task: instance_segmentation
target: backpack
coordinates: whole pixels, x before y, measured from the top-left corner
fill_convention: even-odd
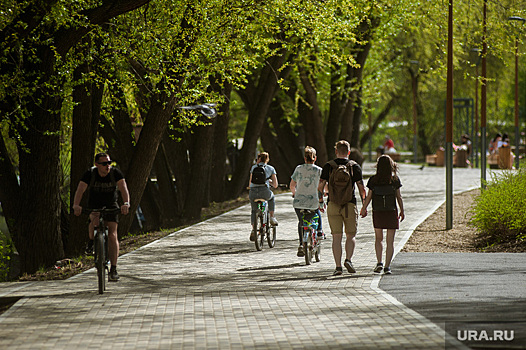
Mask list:
[[[334,203],[342,206],[352,201],[354,194],[354,184],[352,180],[353,171],[352,168],[357,163],[351,160],[350,160],[345,164],[339,165],[333,160],[329,161],[330,166],[331,164],[332,170],[329,179],[329,200]]]
[[[396,204],[396,195],[395,197],[396,190],[392,184],[388,184],[384,185],[376,185],[372,188],[373,194],[372,199],[372,203],[373,211],[394,211],[397,209]]]
[[[259,165],[259,164],[253,169],[252,174],[251,183],[261,185],[265,184],[267,179],[264,167],[266,165]]]

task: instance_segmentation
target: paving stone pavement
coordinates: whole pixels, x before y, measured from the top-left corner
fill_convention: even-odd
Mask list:
[[[279,220],[277,246],[257,252],[248,238],[250,229],[250,206],[245,206],[177,232],[119,258],[120,282],[108,284],[106,294],[97,294],[96,273],[93,269],[64,281],[0,283],[0,298],[17,297],[22,298],[0,317],[0,349],[59,349],[82,348],[121,349],[415,349],[466,348],[450,337],[438,326],[378,288],[380,278],[396,278],[396,272],[390,276],[375,275],[372,270],[375,265],[374,236],[371,217],[360,219],[355,253],[353,261],[358,273],[332,277],[334,265],[327,219],[323,216],[327,238],[322,245],[321,262],[306,266],[303,258],[296,257],[297,243],[296,218],[289,193],[276,196],[276,216]],[[401,164],[402,191],[407,219],[402,222],[395,242],[398,252],[415,227],[434,211],[445,199],[445,168],[428,167],[421,170],[416,166]],[[454,191],[459,192],[480,186],[480,169],[454,169]],[[364,163],[364,173],[374,173],[371,164]]]

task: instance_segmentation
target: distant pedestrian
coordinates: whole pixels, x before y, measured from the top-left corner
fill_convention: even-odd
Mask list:
[[[291,190],[293,198],[293,206],[299,221],[298,224],[299,244],[297,256],[301,257],[304,256],[303,245],[303,233],[302,216],[301,209],[317,210],[318,220],[317,235],[319,239],[323,239],[322,220],[321,213],[319,207],[319,200],[323,198],[323,193],[318,191],[318,186],[322,168],[314,164],[317,158],[316,151],[313,147],[307,146],[304,151],[304,157],[305,163],[297,166],[292,174],[289,186]]]
[[[336,159],[330,161],[325,164],[323,168],[318,187],[318,192],[323,192],[327,182],[329,194],[328,199],[327,215],[333,239],[332,244],[332,249],[336,267],[333,275],[341,275],[343,270],[341,265],[342,251],[342,241],[344,229],[346,234],[345,250],[346,256],[344,264],[349,273],[355,273],[356,271],[352,264],[351,260],[355,247],[355,237],[357,230],[357,224],[358,212],[356,206],[356,200],[354,188],[354,184],[358,185],[359,195],[363,202],[365,195],[365,190],[362,179],[362,168],[356,163],[348,158],[351,150],[348,141],[341,140],[336,143],[335,147]],[[320,204],[324,201],[320,199]]]
[[[402,198],[400,190],[402,185],[398,175],[398,165],[387,155],[383,155],[377,160],[376,169],[376,174],[371,177],[368,181],[367,186],[369,190],[362,207],[360,214],[362,218],[367,216],[367,208],[372,199],[373,211],[373,224],[375,232],[375,247],[377,262],[374,272],[379,273],[383,270],[385,274],[391,274],[390,264],[394,253],[394,241],[396,229],[399,229],[399,221],[403,221],[405,217]],[[386,251],[385,268],[382,262],[383,240],[383,230],[386,229]],[[397,203],[400,210],[398,214]]]
[[[389,154],[396,153],[396,149],[395,149],[393,140],[391,139],[389,135],[386,135],[384,139],[384,145],[383,143],[384,152],[385,154]]]

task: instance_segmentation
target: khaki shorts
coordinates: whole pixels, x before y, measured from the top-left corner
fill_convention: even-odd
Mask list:
[[[347,203],[346,205],[342,206],[329,202],[327,209],[327,215],[331,232],[331,234],[343,234],[345,224],[345,233],[348,235],[355,235],[357,231],[357,225],[358,213],[356,205],[353,203]]]

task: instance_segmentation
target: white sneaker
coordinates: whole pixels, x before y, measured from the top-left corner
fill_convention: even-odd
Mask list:
[[[273,226],[278,226],[278,222],[275,217],[270,217],[270,224]]]

